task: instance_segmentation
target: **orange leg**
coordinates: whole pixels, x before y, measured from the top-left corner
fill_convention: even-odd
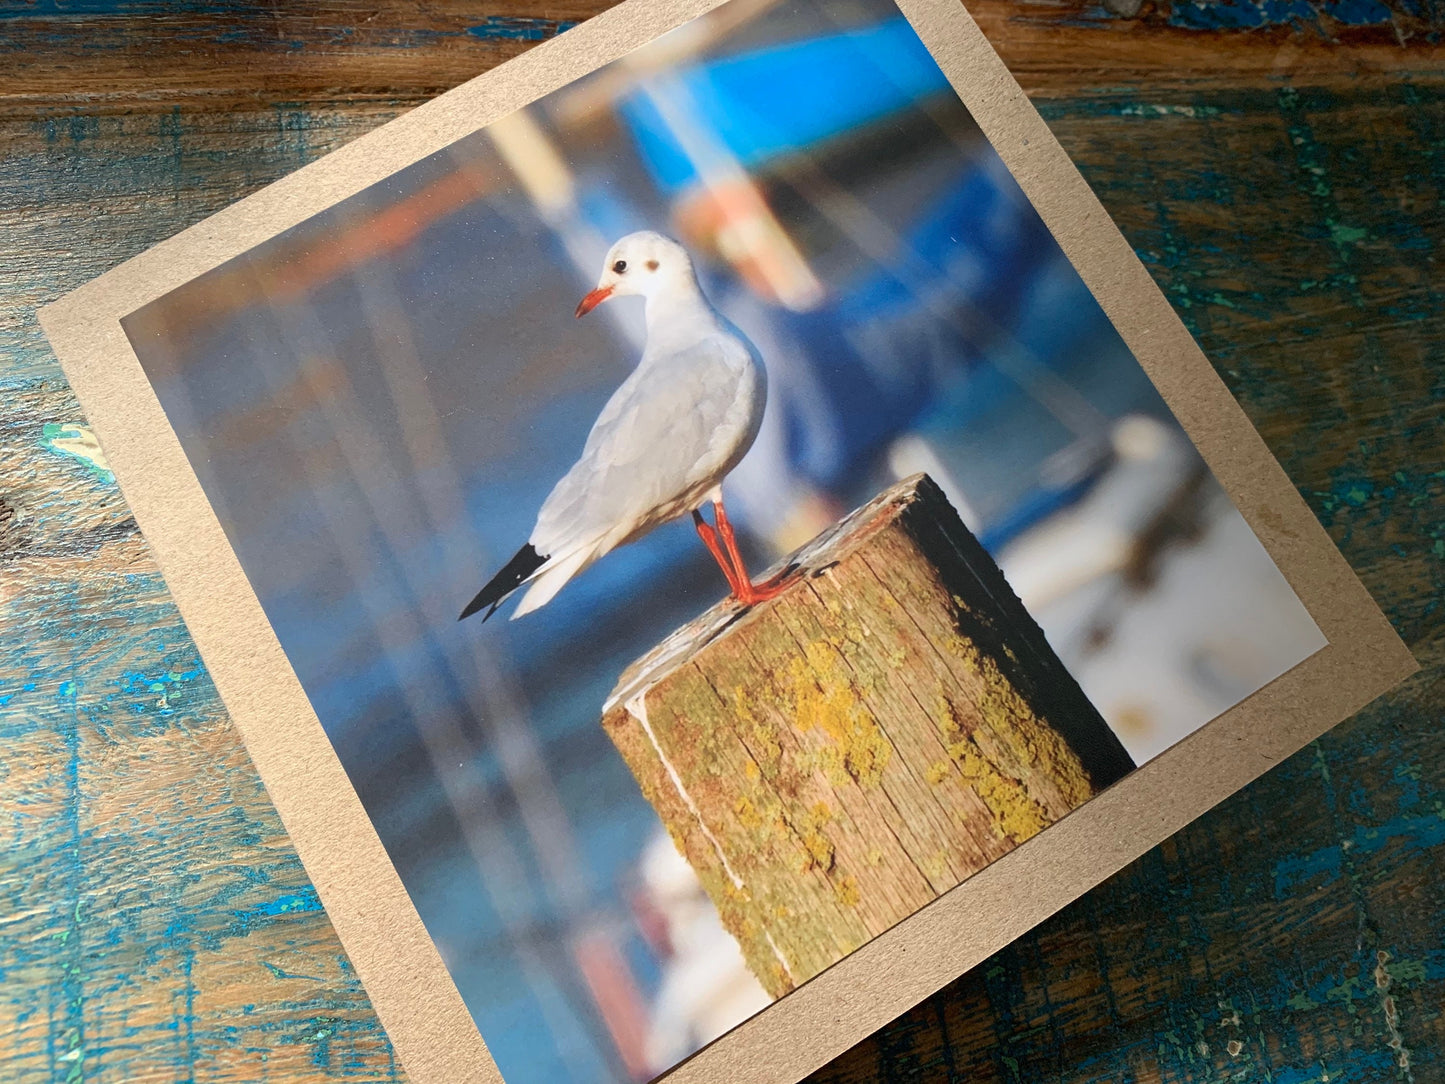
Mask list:
[[[749,576],[737,544],[734,532],[723,505],[720,500],[713,503],[718,533],[735,570],[734,594],[745,605],[749,606],[771,599],[782,593],[793,579],[792,570],[786,569],[760,584],[754,585]]]
[[[717,533],[711,525],[707,524],[699,511],[695,509],[692,514],[697,533],[721,568],[733,595],[740,595],[738,575],[719,542]]]

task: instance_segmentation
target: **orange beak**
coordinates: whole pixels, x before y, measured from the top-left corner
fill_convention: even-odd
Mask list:
[[[590,292],[579,302],[574,315],[579,318],[590,312],[601,303],[609,298],[612,292],[612,286],[596,288]]]

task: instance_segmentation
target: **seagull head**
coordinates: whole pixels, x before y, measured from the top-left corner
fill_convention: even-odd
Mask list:
[[[597,287],[587,294],[578,305],[575,315],[581,317],[609,298],[630,295],[648,298],[680,288],[695,288],[695,277],[690,257],[681,244],[665,236],[651,231],[641,231],[627,235],[616,242],[608,252]]]

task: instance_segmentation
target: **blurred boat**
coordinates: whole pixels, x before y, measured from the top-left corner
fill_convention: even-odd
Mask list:
[[[653,939],[661,964],[661,977],[651,1002],[650,1019],[645,1049],[652,1071],[659,1074],[771,1003],[770,997],[749,971],[737,942],[724,928],[694,872],[665,833],[657,833],[647,845],[637,865],[641,889],[635,905],[644,916],[640,924],[654,931]]]

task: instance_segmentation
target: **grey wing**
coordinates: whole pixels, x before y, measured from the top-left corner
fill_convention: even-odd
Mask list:
[[[663,363],[640,366],[610,399],[590,432],[581,457],[554,488],[541,509],[531,541],[539,552],[554,555],[644,520],[654,511],[673,503],[717,471],[734,449],[743,381],[750,375],[745,357],[740,364],[721,343],[706,342]]]

